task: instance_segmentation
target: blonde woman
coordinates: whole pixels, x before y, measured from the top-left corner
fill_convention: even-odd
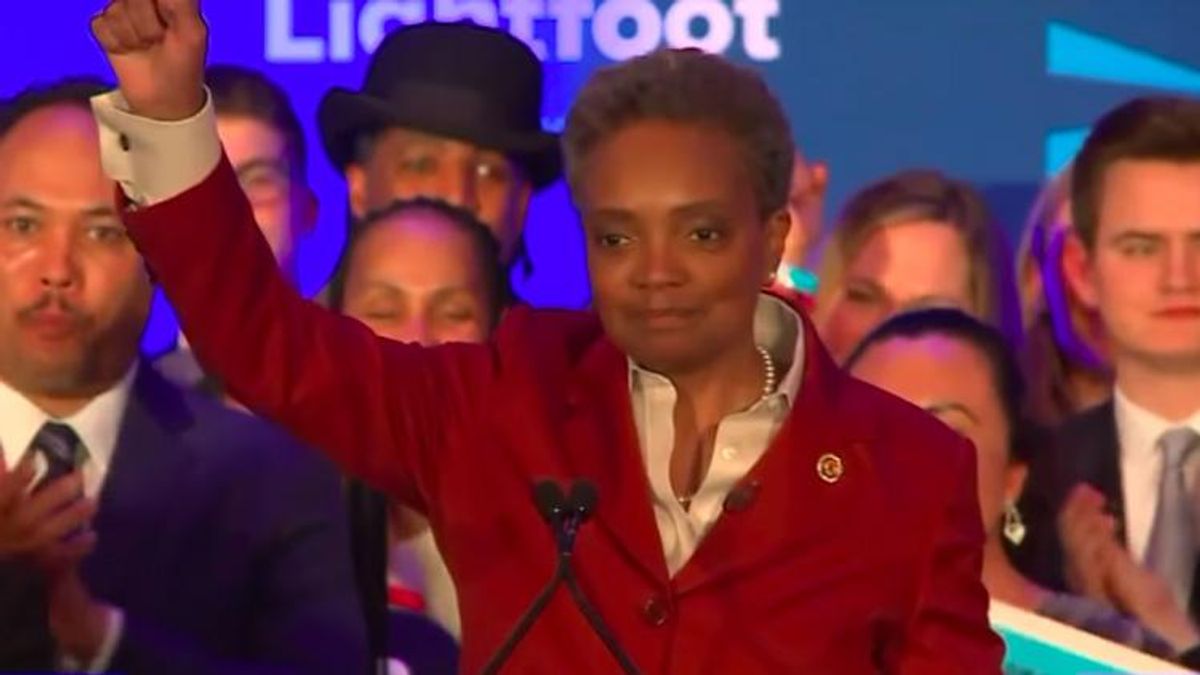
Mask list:
[[[931,170],[904,170],[865,188],[850,199],[825,249],[816,304],[816,322],[829,349],[840,362],[876,326],[895,313],[916,307],[935,306],[956,307],[1015,336],[1017,305],[1010,273],[1011,255],[1000,231],[993,223],[981,196],[972,186]]]

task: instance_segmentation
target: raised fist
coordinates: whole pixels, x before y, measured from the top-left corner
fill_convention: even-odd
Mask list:
[[[208,31],[199,10],[199,0],[111,0],[106,9],[92,19],[92,32],[105,51],[116,76],[122,93],[134,114],[163,121],[173,121],[189,118],[204,106],[203,81]]]

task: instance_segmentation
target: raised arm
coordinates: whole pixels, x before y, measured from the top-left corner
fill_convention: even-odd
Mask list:
[[[119,91],[95,101],[106,170],[121,183],[129,233],[180,316],[182,326],[204,366],[221,379],[237,399],[255,411],[273,419],[330,456],[346,470],[422,508],[430,496],[421,488],[435,484],[436,463],[448,461],[439,450],[447,422],[470,418],[473,403],[486,393],[494,367],[487,346],[452,346],[433,350],[381,340],[358,322],[327,311],[303,299],[278,268],[232,170],[220,151],[212,108],[202,83],[207,34],[196,0],[116,0],[92,22],[94,33],[107,53],[120,85]]]

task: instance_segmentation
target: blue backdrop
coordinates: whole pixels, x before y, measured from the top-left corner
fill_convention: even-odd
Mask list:
[[[211,60],[258,67],[289,90],[311,137],[311,180],[323,203],[319,228],[300,245],[303,291],[313,293],[327,278],[344,239],[344,185],[323,154],[314,132],[315,107],[331,85],[359,86],[371,49],[391,26],[431,18],[472,20],[504,27],[532,43],[547,65],[546,125],[559,128],[574,93],[591,68],[660,46],[695,43],[760,68],[788,107],[798,140],[809,156],[830,162],[832,174],[827,217],[859,185],[905,166],[931,165],[983,186],[1000,220],[1015,233],[1039,179],[1073,154],[1091,118],[1126,97],[1149,90],[1200,93],[1200,3],[1193,0],[907,0],[318,0],[209,0],[202,4],[212,27]],[[88,18],[103,6],[102,0],[48,0],[16,3],[11,0],[0,4],[0,94],[8,96],[31,83],[73,74],[109,75],[103,57],[88,35]],[[560,184],[536,198],[528,233],[536,274],[520,284],[523,296],[540,305],[581,306],[588,297],[579,227]],[[145,341],[149,351],[159,351],[173,339],[170,316],[159,308]]]

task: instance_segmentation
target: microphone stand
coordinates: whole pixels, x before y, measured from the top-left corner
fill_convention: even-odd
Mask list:
[[[560,584],[565,584],[584,617],[626,675],[640,675],[640,671],[627,654],[622,650],[613,634],[581,588],[570,564],[575,540],[579,528],[591,515],[597,500],[596,490],[593,484],[585,480],[576,481],[572,486],[570,498],[564,498],[561,488],[552,481],[544,480],[534,486],[535,500],[544,518],[554,532],[557,551],[557,563],[552,577],[535,598],[503,643],[483,669],[483,675],[495,675],[544,610]]]

